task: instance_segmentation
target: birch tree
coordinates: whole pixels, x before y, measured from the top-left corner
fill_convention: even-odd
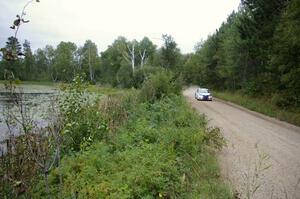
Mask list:
[[[142,69],[149,58],[152,59],[156,49],[156,46],[148,39],[150,38],[144,37],[138,44],[139,59],[140,63],[140,66]]]
[[[135,49],[136,41],[133,41],[132,44],[127,44],[128,54],[128,56],[130,60],[132,68],[132,72],[134,73],[135,69]]]
[[[87,40],[81,50],[81,55],[82,57],[80,62],[82,66],[81,65],[81,69],[85,72],[89,74],[89,78],[91,82],[94,82],[95,80],[95,70],[97,65],[97,61],[99,57],[98,54],[98,50],[96,44],[91,41],[92,40]]]

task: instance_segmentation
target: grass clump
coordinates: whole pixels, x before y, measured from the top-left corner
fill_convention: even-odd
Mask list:
[[[284,121],[288,122],[295,125],[300,126],[300,108],[294,107],[293,108],[289,107],[281,107],[277,105],[278,101],[276,98],[276,96],[270,97],[263,96],[259,97],[252,97],[238,92],[222,91],[214,91],[214,96],[221,99],[235,103],[249,109],[278,119]]]

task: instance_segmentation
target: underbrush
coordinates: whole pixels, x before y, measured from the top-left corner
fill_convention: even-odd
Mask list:
[[[143,84],[140,90],[116,90],[112,89],[95,91],[98,97],[91,97],[87,90],[88,86],[82,76],[76,76],[71,84],[65,84],[60,86],[63,92],[56,101],[57,106],[50,109],[53,113],[53,121],[45,128],[33,128],[33,124],[29,122],[21,123],[24,128],[24,136],[18,136],[10,140],[7,154],[2,154],[0,164],[0,198],[141,198],[232,198],[228,187],[220,180],[218,165],[215,154],[225,143],[218,129],[207,129],[206,120],[189,107],[184,98],[179,94],[180,86],[172,73],[164,72],[155,75],[151,75]],[[23,99],[19,98],[16,102],[20,103]]]
[[[65,156],[62,161],[61,166],[51,172],[49,178],[51,190],[51,195],[63,198],[223,198],[231,198],[229,190],[220,180],[218,166],[214,153],[217,148],[224,144],[222,137],[218,136],[219,131],[206,129],[206,120],[196,114],[186,103],[182,97],[173,95],[151,103],[139,101],[135,94],[118,94],[107,98],[99,104],[99,109],[103,110],[101,116],[107,125],[107,130],[91,145],[72,155]],[[36,185],[34,197],[47,197],[43,191],[42,182]],[[62,173],[63,184],[61,192],[59,186],[59,173]]]
[[[288,122],[295,125],[300,126],[300,108],[285,108],[276,106],[273,98],[271,97],[253,97],[236,92],[232,92],[226,91],[219,92],[216,91],[213,93],[215,97],[232,102],[247,108],[254,111],[276,118],[280,120]]]

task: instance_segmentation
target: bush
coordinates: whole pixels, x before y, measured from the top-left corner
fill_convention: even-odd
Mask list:
[[[105,131],[107,130],[107,125],[100,114],[100,111],[97,103],[93,104],[89,94],[86,92],[87,85],[85,82],[84,77],[80,76],[76,76],[71,84],[66,86],[62,88],[63,94],[60,99],[59,103],[59,107],[62,118],[62,127],[63,144],[63,148],[65,152],[74,151],[78,151],[87,147],[95,141],[103,139]]]
[[[117,80],[118,84],[119,87],[124,88],[128,88],[132,87],[132,80],[133,78],[131,65],[125,64],[123,66],[122,64],[116,75]]]
[[[136,88],[141,88],[144,82],[152,75],[158,74],[159,73],[164,72],[164,69],[160,67],[156,67],[146,66],[144,68],[140,69],[138,69],[134,72],[133,77],[133,86]]]
[[[282,91],[282,92],[274,94],[273,95],[271,101],[273,104],[281,108],[287,109],[296,108],[300,107],[300,98],[297,97],[295,93],[290,92],[286,91]]]
[[[252,80],[246,83],[245,84],[243,89],[243,93],[250,96],[259,96],[257,95],[261,96],[263,93],[263,85],[261,81],[258,80],[260,79],[254,79],[256,80]]]
[[[162,71],[161,73],[155,74],[150,75],[149,79],[144,82],[142,87],[141,90],[140,96],[141,100],[146,101],[153,102],[167,96],[170,96],[174,94],[176,95],[180,95],[181,91],[181,87],[182,83],[180,79],[175,77],[171,72],[167,71]]]

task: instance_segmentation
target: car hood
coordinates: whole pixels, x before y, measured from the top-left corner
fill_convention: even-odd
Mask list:
[[[208,96],[212,94],[209,93],[196,93],[199,95]]]

